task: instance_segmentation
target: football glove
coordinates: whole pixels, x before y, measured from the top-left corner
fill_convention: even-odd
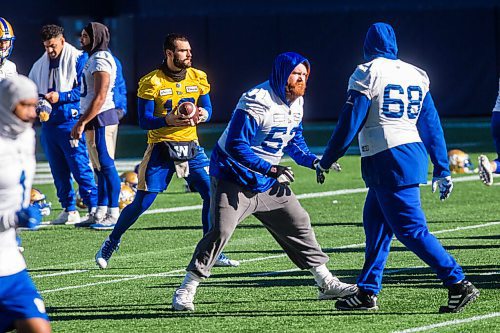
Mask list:
[[[432,182],[432,193],[434,193],[439,187],[440,196],[440,200],[443,201],[449,197],[453,189],[453,182],[450,175],[446,177],[433,177]]]
[[[16,213],[17,217],[17,225],[20,227],[31,229],[36,229],[37,226],[39,226],[42,220],[42,216],[39,208],[30,205],[26,208],[21,209],[21,210]]]
[[[322,184],[324,183],[325,179],[325,173],[329,173],[330,170],[335,170],[333,171],[339,172],[341,171],[341,167],[339,163],[335,162],[332,165],[329,169],[325,169],[321,167],[320,163],[320,160],[315,160],[313,164],[314,168],[315,168],[316,172],[317,183]]]
[[[277,181],[281,184],[283,184],[288,185],[294,181],[294,176],[293,172],[291,168],[287,166],[275,165],[273,165],[270,169],[267,174],[267,176],[277,179]]]

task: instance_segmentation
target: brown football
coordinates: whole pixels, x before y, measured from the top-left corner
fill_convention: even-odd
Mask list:
[[[178,114],[183,116],[183,118],[191,119],[197,112],[198,111],[196,106],[191,102],[182,102],[178,107],[178,111],[177,109]]]

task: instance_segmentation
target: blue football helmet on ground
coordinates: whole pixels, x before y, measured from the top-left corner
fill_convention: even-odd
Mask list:
[[[46,196],[39,190],[35,188],[32,188],[31,192],[30,201],[30,205],[37,207],[39,209],[42,216],[46,216],[50,215],[51,211],[51,203],[46,201]]]

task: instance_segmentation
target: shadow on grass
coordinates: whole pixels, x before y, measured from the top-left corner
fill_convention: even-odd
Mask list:
[[[264,309],[257,304],[258,309],[247,310],[223,311],[219,309],[209,312],[205,311],[191,312],[177,312],[172,310],[168,304],[147,305],[127,304],[118,306],[112,305],[104,307],[92,308],[83,308],[78,306],[72,307],[48,307],[48,311],[51,321],[55,322],[62,321],[85,320],[127,320],[169,318],[217,318],[228,317],[239,318],[278,317],[282,318],[291,317],[340,317],[344,316],[355,317],[401,315],[434,314],[434,312],[386,312],[382,311],[374,312],[355,312],[331,310],[326,311],[322,308],[317,310],[301,310],[291,311],[286,309],[280,310]],[[255,301],[245,301],[231,302],[223,301],[221,302],[197,302],[198,307],[211,304],[242,304],[255,303]],[[285,302],[302,301],[309,301],[307,300],[284,300]],[[277,302],[275,299],[271,302]]]

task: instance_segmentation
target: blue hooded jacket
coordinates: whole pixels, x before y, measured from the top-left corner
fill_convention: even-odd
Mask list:
[[[427,151],[434,166],[433,177],[444,177],[450,175],[449,170],[445,142],[438,114],[429,91],[423,101],[419,117],[416,125],[422,142],[404,144],[383,151],[371,156],[363,157],[361,162],[363,179],[368,187],[382,186],[387,187],[394,187],[412,185],[426,182],[428,165]],[[349,146],[364,124],[371,106],[371,101],[366,96],[355,90],[349,90],[347,100],[342,110],[338,123],[332,136],[329,141],[320,163],[323,168],[328,168],[336,161],[345,154]],[[386,23],[375,23],[369,29],[366,36],[364,46],[364,57],[368,62],[380,57],[396,60],[398,51],[394,29]]]
[[[398,48],[397,46],[395,33],[393,29],[389,24],[383,23],[374,23],[369,29],[366,35],[364,45],[364,59],[369,62],[378,57],[382,57],[395,60],[397,59]]]
[[[272,165],[254,152],[251,147],[265,146],[267,141],[278,142],[279,138],[273,135],[266,141],[262,139],[263,132],[260,124],[245,110],[236,109],[223,136],[227,134],[223,144],[220,139],[211,155],[210,175],[214,177],[227,180],[239,184],[252,192],[265,192],[275,184],[276,179],[266,176]],[[307,59],[297,53],[289,52],[276,56],[269,80],[256,87],[263,89],[271,89],[285,105],[291,105],[286,99],[285,88],[288,82],[288,78],[297,65],[304,64],[309,72],[310,65]],[[285,147],[280,147],[282,151],[288,154],[300,165],[311,168],[313,167],[313,162],[317,159],[316,155],[312,154],[304,140],[302,123],[294,129],[294,136]],[[224,144],[224,150],[219,145]]]

